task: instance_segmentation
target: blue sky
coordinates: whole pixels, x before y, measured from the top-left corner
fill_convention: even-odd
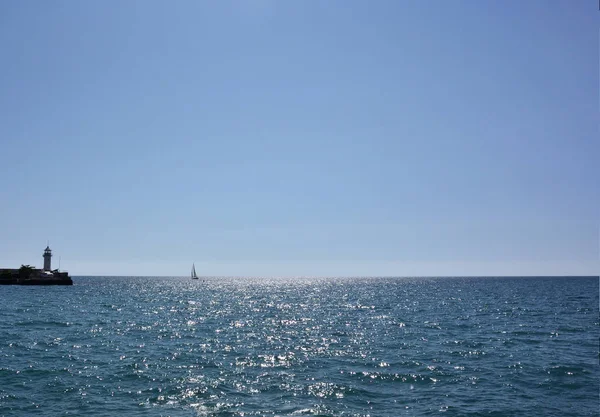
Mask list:
[[[374,1],[143,1],[120,2],[30,1],[0,3],[0,195],[0,266],[40,265],[47,239],[64,269],[75,275],[187,275],[193,261],[200,275],[565,275],[598,274],[600,194],[598,123],[598,14],[596,1]]]

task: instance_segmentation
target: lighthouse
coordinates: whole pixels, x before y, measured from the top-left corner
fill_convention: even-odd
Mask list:
[[[51,271],[51,262],[52,252],[48,245],[43,253],[44,263],[43,271]]]

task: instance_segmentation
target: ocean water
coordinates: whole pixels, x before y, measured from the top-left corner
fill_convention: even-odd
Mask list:
[[[599,278],[399,278],[281,279],[209,278],[193,281],[188,278],[75,277],[73,287],[0,287],[0,416],[63,415],[114,416],[385,416],[422,415],[467,416],[598,416],[600,385]]]

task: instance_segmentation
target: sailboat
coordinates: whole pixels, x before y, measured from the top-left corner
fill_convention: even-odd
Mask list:
[[[198,279],[198,277],[195,270],[195,266],[193,263],[191,274],[191,279]]]

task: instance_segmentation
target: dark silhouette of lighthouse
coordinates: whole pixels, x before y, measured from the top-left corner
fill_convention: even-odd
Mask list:
[[[44,263],[43,271],[51,271],[51,262],[52,252],[48,245],[43,253]]]

